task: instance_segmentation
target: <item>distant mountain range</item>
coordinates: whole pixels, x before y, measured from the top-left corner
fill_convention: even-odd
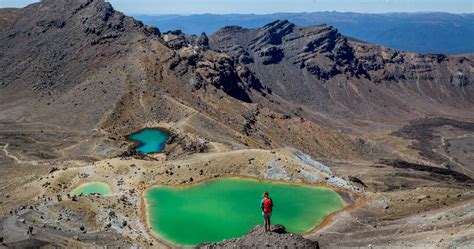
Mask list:
[[[213,14],[193,15],[159,15],[155,16],[145,15],[135,15],[134,17],[142,21],[146,24],[158,27],[161,31],[174,30],[181,30],[185,33],[198,35],[202,32],[210,34],[225,26],[240,26],[246,28],[256,28],[278,19],[286,19],[298,25],[307,26],[322,24],[332,25],[345,35],[361,40],[401,50],[424,53],[462,54],[474,52],[474,14],[426,13],[399,13],[377,14],[346,13],[332,12],[317,12],[315,13],[281,13],[264,15],[244,14],[237,14],[217,15]]]

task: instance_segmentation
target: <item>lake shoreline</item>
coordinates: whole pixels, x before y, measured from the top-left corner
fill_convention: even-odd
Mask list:
[[[139,130],[129,134],[125,136],[126,141],[130,142],[132,147],[131,150],[134,150],[140,153],[151,156],[151,155],[162,154],[163,152],[166,148],[168,142],[173,135],[173,134],[170,129],[169,129],[162,127],[146,127],[148,128],[143,128]],[[139,146],[145,144],[141,142],[130,138],[132,136],[147,130],[157,130],[162,132],[166,134],[167,136],[166,140],[163,142],[163,146],[159,152],[157,152],[143,153],[136,150]]]
[[[341,201],[343,208],[327,215],[322,218],[318,225],[304,233],[301,233],[302,236],[306,237],[320,230],[330,224],[331,224],[335,217],[342,212],[352,210],[364,203],[362,194],[351,191],[343,188],[322,183],[304,183],[290,182],[282,180],[263,179],[247,175],[224,175],[217,177],[210,177],[195,181],[186,183],[172,185],[160,184],[150,184],[143,189],[140,196],[140,219],[144,222],[147,232],[159,241],[170,248],[174,246],[190,246],[188,245],[182,245],[166,240],[153,230],[149,219],[148,210],[149,205],[145,197],[145,192],[154,187],[163,186],[177,188],[184,188],[209,182],[214,180],[225,179],[232,179],[253,180],[258,182],[277,183],[293,186],[298,186],[315,187],[324,188],[336,192]],[[347,202],[341,195],[343,193],[347,194],[352,201],[351,203]]]
[[[95,182],[85,182],[80,184],[71,190],[70,194],[73,195],[78,195],[83,194],[85,197],[94,193],[97,193],[104,196],[109,195],[113,193],[112,187],[107,183],[98,181],[93,181]],[[89,188],[93,188],[93,184],[96,188],[100,188],[100,190],[96,192],[97,191],[85,191]],[[83,192],[90,192],[84,194]]]

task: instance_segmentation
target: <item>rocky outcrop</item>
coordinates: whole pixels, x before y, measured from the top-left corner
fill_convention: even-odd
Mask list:
[[[270,233],[265,233],[264,229],[262,225],[258,225],[250,230],[247,234],[240,238],[227,240],[216,243],[203,243],[195,248],[209,248],[207,249],[216,248],[255,248],[257,247],[262,248],[308,248],[319,249],[319,242],[310,240],[304,238],[300,235],[288,233],[283,225],[275,225]]]
[[[253,86],[249,85],[245,85],[240,79],[237,71],[235,67],[232,58],[225,56],[215,55],[217,56],[208,57],[204,58],[196,63],[196,71],[199,77],[206,82],[222,90],[231,96],[240,100],[247,102],[251,102],[250,97],[247,92]]]
[[[209,48],[209,39],[207,35],[205,34],[207,33],[201,33],[201,34],[197,40],[196,45],[197,43],[197,46],[204,48]]]
[[[162,37],[168,47],[175,50],[180,49],[188,45],[189,45],[190,42],[186,35],[179,30],[174,30],[176,31],[171,31],[164,33],[163,33]]]
[[[346,73],[359,76],[363,75],[363,70],[359,70],[358,62],[355,59],[354,53],[352,49],[348,44],[347,39],[340,34],[337,30],[330,26],[322,25],[323,26],[312,27],[310,31],[305,34],[306,42],[298,53],[292,58],[292,62],[302,68],[304,68],[319,79],[323,79],[326,80],[335,76],[338,74]]]
[[[263,48],[259,53],[258,55],[260,56],[262,60],[262,64],[266,65],[271,64],[275,64],[281,61],[284,56],[283,52],[279,47],[271,46],[269,47]]]
[[[277,45],[281,45],[283,42],[283,38],[287,35],[293,32],[294,24],[286,20],[278,20],[273,22],[266,25],[260,29],[258,31],[256,36],[250,43],[251,48],[256,51],[262,50],[268,46]]]

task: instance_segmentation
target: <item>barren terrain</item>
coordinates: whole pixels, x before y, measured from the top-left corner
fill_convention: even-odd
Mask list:
[[[178,31],[165,33],[115,11],[109,3],[101,0],[46,0],[21,9],[1,10],[0,34],[0,243],[5,246],[36,246],[49,244],[60,247],[117,246],[166,247],[170,246],[148,229],[142,196],[144,189],[155,184],[181,185],[227,176],[238,176],[327,186],[340,191],[349,207],[325,220],[323,225],[303,236],[325,248],[358,247],[474,247],[474,170],[472,153],[474,149],[474,73],[472,55],[454,57],[408,53],[348,39],[330,26],[299,27],[286,21],[276,21],[258,29],[227,27],[210,36],[188,36]],[[172,135],[162,154],[145,155],[136,153],[126,135],[149,126],[168,129]],[[109,196],[72,196],[68,193],[83,182],[99,181],[109,183],[114,193]],[[252,243],[252,236],[261,236],[255,231],[235,243]]]

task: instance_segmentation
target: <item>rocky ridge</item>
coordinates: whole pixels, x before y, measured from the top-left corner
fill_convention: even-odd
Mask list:
[[[225,27],[210,37],[211,48],[229,53],[238,62],[247,66],[260,82],[273,93],[287,100],[296,102],[311,109],[332,115],[340,115],[373,120],[385,119],[391,116],[397,116],[398,120],[414,119],[414,112],[438,115],[442,109],[465,108],[473,103],[473,65],[472,57],[449,57],[442,55],[424,55],[404,52],[365,43],[343,36],[335,28],[325,25],[305,27],[298,27],[287,20],[273,22],[259,29],[246,29],[238,27]],[[405,102],[416,102],[412,106],[416,111],[410,110]]]

